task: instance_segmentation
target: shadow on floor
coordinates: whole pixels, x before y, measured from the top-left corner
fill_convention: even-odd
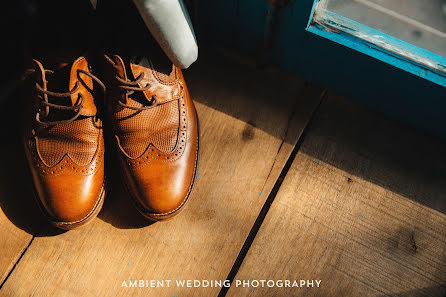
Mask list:
[[[277,122],[283,120],[288,121],[292,113],[296,100],[301,93],[305,82],[297,77],[272,69],[262,70],[256,69],[251,60],[237,57],[238,61],[234,61],[234,55],[230,58],[222,55],[222,51],[218,51],[207,47],[202,47],[199,60],[188,69],[183,71],[192,97],[195,101],[227,114],[260,129],[277,138],[283,139],[284,135],[277,131]]]
[[[425,134],[363,107],[356,103],[344,98],[335,96],[328,96],[320,108],[301,148],[302,152],[356,176],[436,210],[446,215],[446,143],[434,137]]]

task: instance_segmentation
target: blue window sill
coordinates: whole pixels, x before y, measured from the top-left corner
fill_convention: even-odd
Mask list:
[[[446,88],[446,58],[437,55],[378,31],[371,28],[348,19],[329,11],[324,11],[323,20],[326,26],[314,21],[314,17],[311,17],[306,30],[312,33],[377,59]],[[411,59],[389,50],[383,48],[375,44],[359,38],[354,35],[358,32],[365,32],[365,35],[372,36],[378,36],[388,44],[402,52],[408,53],[415,58]],[[427,65],[420,64],[425,61]]]

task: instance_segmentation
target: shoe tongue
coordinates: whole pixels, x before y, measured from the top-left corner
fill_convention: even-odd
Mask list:
[[[93,88],[92,81],[90,77],[82,73],[79,73],[80,80],[77,71],[78,70],[88,71],[88,64],[84,57],[80,57],[71,63],[64,62],[55,64],[54,63],[50,69],[55,72],[46,76],[47,84],[47,90],[58,93],[66,93],[72,90],[79,79],[79,89],[70,96],[64,97],[48,96],[48,101],[51,103],[64,106],[73,106],[80,103],[80,94],[82,94],[84,101],[83,107],[81,113],[84,116],[92,116],[96,114],[96,107],[94,103],[93,97],[90,91]],[[49,108],[51,118],[56,118],[60,117],[64,118],[72,116],[75,111],[64,111],[53,108]],[[90,90],[89,90],[81,83],[82,81]]]
[[[150,69],[155,71],[158,76],[162,77],[164,81],[172,82],[176,80],[176,74],[174,70],[173,65],[170,61],[164,61],[157,59],[150,59],[146,57],[135,56],[130,59],[131,71],[134,79],[139,76],[143,72],[145,72]],[[132,67],[132,65],[138,66],[140,67]]]
[[[143,88],[147,86],[151,87],[147,90],[142,92],[138,91],[133,92],[128,98],[141,104],[153,103],[153,96],[156,96],[157,102],[159,104],[168,102],[178,98],[180,91],[176,69],[172,63],[169,63],[170,70],[167,75],[162,73],[158,72],[149,59],[145,57],[126,55],[120,54],[123,56],[115,55],[108,57],[112,59],[116,73],[122,78],[129,81],[135,81],[143,72],[144,76],[143,78],[136,87]]]
[[[143,92],[138,92],[138,91],[131,95],[131,98],[141,103],[145,101],[148,101],[152,102],[154,94],[157,98],[157,102],[160,103],[169,101],[173,99],[172,87],[168,84],[176,82],[176,73],[170,63],[170,71],[168,74],[164,74],[157,71],[152,62],[146,57],[140,57],[134,56],[129,59],[129,67],[127,67],[127,75],[130,80],[136,80],[143,72],[144,76],[138,86],[142,88],[150,85],[149,89]],[[162,77],[162,84],[160,79]]]
[[[54,73],[47,75],[47,90],[54,92],[60,93],[64,93],[69,91],[68,87],[67,82],[69,82],[71,69],[71,64],[63,63],[52,67],[49,69],[55,72]],[[62,105],[71,106],[71,100],[67,100],[67,98],[61,98],[50,96],[52,98],[49,98],[50,102],[53,103]]]
[[[79,70],[90,73],[88,63],[85,57],[79,57],[73,64],[70,71],[69,88],[71,91],[75,86],[77,81],[79,81],[79,87],[78,91],[71,95],[71,100],[73,105],[78,104],[80,99],[80,94],[84,99],[84,101],[81,113],[81,115],[86,116],[95,116],[97,112],[96,103],[95,105],[93,94],[93,81],[91,77],[83,73],[77,71]]]

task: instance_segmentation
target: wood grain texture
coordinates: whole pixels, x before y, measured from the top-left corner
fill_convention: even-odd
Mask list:
[[[400,125],[347,100],[330,95],[323,103],[265,219],[234,280],[322,280],[319,288],[241,287],[234,282],[226,296],[436,296],[443,297],[446,291],[446,186],[446,171],[445,144]]]
[[[4,213],[0,210],[0,277],[0,284],[3,282],[32,239],[32,235],[29,234],[18,228],[13,224],[9,220]]]
[[[198,178],[188,206],[179,216],[169,221],[151,224],[136,213],[119,179],[119,172],[112,158],[108,159],[111,186],[107,195],[103,211],[91,224],[83,228],[51,237],[37,237],[7,281],[0,292],[0,296],[133,296],[216,296],[221,287],[205,288],[181,288],[174,285],[162,288],[121,288],[123,281],[138,280],[174,280],[195,279],[224,280],[232,266],[273,184],[268,180],[277,178],[277,171],[285,162],[320,98],[320,92],[307,96],[303,82],[274,72],[259,71],[211,57],[202,59],[185,74],[198,111],[200,122],[201,148]],[[302,115],[299,119],[289,119],[294,115]]]

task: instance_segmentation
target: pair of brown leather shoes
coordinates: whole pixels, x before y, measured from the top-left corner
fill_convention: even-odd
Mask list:
[[[27,107],[24,128],[24,147],[39,204],[53,225],[65,229],[72,229],[88,223],[99,213],[105,197],[104,145],[101,110],[105,111],[114,135],[123,179],[139,212],[151,220],[158,221],[173,217],[184,208],[192,189],[196,173],[198,157],[198,126],[195,108],[187,89],[181,70],[173,65],[171,73],[157,71],[149,59],[114,55],[103,55],[102,75],[106,86],[92,73],[88,58],[81,56],[73,62],[48,69],[37,60],[33,60],[28,80],[30,91],[26,99]],[[101,96],[95,91],[98,85],[106,87],[105,108],[100,108]]]

